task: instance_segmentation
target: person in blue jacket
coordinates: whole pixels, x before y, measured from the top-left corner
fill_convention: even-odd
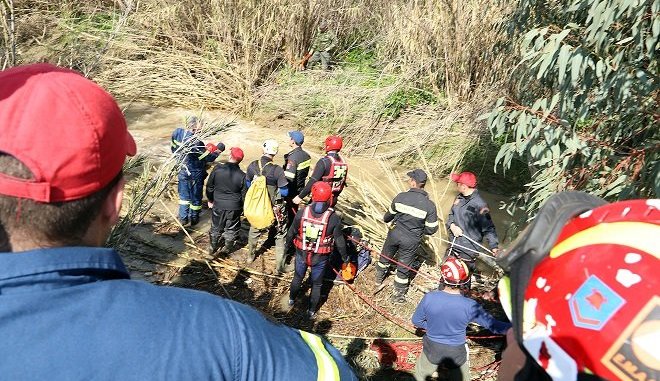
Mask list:
[[[325,380],[358,380],[338,350],[318,336],[271,321],[251,307],[203,292],[155,285],[132,280],[118,253],[103,246],[120,214],[125,180],[121,174],[125,158],[136,154],[136,144],[127,129],[123,114],[112,97],[100,87],[76,72],[48,64],[16,67],[0,72],[0,239],[0,375],[3,380]],[[50,153],[47,161],[42,159],[46,150]]]
[[[202,201],[204,182],[207,175],[206,165],[216,160],[225,149],[224,143],[219,143],[215,145],[210,143],[205,145],[196,135],[200,122],[195,116],[187,118],[187,129],[179,127],[174,130],[171,140],[171,152],[180,156],[181,163],[178,175],[179,208],[178,217],[182,225],[195,226],[199,221],[199,217],[202,207]]]
[[[468,266],[462,260],[455,257],[449,257],[441,267],[444,289],[427,293],[421,300],[412,317],[412,322],[414,326],[425,331],[423,338],[423,350],[416,364],[415,373],[415,380],[425,380],[442,366],[448,370],[448,381],[470,381],[469,354],[466,339],[466,328],[470,322],[474,322],[488,329],[494,333],[503,334],[511,327],[510,323],[498,321],[487,312],[474,300],[463,296],[460,291],[467,283],[470,277]]]

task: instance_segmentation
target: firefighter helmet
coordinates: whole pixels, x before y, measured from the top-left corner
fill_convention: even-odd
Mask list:
[[[316,181],[312,187],[311,194],[312,201],[319,202],[325,202],[329,201],[332,196],[331,186],[327,183],[322,181]]]
[[[263,153],[266,154],[271,155],[275,155],[278,153],[279,145],[277,141],[272,139],[268,139],[270,140],[265,140],[263,144]]]
[[[658,274],[660,270],[660,245],[657,238],[660,234],[660,200],[631,200],[608,204],[596,197],[580,192],[563,192],[550,198],[527,229],[497,261],[509,275],[499,282],[500,300],[512,323],[514,336],[527,355],[526,365],[518,373],[527,379],[578,380],[586,379],[619,380],[647,376],[657,371],[657,339],[660,304]],[[635,375],[626,374],[635,368]]]
[[[343,140],[340,136],[336,135],[330,135],[332,136],[328,136],[325,140],[325,150],[326,152],[333,151],[340,151],[343,146]]]
[[[464,261],[458,258],[451,256],[441,265],[441,270],[443,281],[446,284],[454,286],[458,286],[466,284],[470,278],[469,270],[467,266]]]

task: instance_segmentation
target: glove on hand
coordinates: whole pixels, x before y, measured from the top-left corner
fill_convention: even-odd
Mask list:
[[[222,142],[218,142],[216,146],[217,148],[220,152],[224,152],[226,148],[224,144]]]

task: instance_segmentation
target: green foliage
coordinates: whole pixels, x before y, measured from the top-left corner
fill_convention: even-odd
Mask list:
[[[507,171],[517,158],[528,162],[533,177],[514,203],[532,215],[553,192],[570,189],[584,190],[610,200],[634,197],[654,197],[660,187],[660,135],[658,95],[659,85],[657,53],[660,30],[660,2],[652,0],[571,0],[547,2],[520,0],[510,23],[511,31],[524,34],[515,44],[520,50],[520,60],[515,76],[519,83],[511,97],[499,99],[491,112],[484,116],[495,139],[504,139],[495,162]]]
[[[376,55],[373,50],[360,47],[357,47],[352,49],[343,57],[344,65],[355,69],[360,72],[370,73],[376,71],[378,66],[377,64]]]
[[[431,104],[436,103],[437,99],[433,93],[425,90],[413,88],[399,88],[385,99],[385,107],[383,112],[383,116],[390,119],[395,119],[399,117],[404,110],[420,105]]]

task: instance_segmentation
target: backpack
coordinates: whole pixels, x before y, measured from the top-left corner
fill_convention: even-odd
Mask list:
[[[261,161],[259,158],[257,162],[259,169],[259,174],[252,182],[245,196],[244,209],[244,214],[251,226],[257,229],[265,229],[273,225],[275,218],[266,182],[266,177],[263,173],[263,169],[261,165]]]

